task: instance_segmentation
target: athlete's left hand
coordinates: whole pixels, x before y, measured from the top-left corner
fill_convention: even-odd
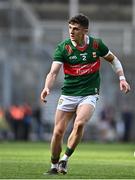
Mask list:
[[[130,86],[126,80],[120,80],[120,90],[124,92],[124,93],[128,93],[130,90],[131,89]]]

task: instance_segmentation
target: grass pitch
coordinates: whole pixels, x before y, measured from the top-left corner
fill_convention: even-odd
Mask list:
[[[84,143],[80,144],[69,161],[69,170],[67,175],[60,175],[46,176],[42,174],[47,171],[50,166],[50,159],[49,144],[45,143],[17,142],[0,142],[0,179],[59,179],[135,179],[135,159],[134,154],[135,148],[135,144],[102,144]]]

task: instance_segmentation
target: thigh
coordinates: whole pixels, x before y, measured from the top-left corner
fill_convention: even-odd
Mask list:
[[[74,112],[68,112],[56,109],[58,110],[56,110],[55,119],[55,128],[58,128],[62,130],[66,130],[64,129],[66,128],[68,123],[71,119],[73,116]]]
[[[76,121],[81,121],[81,123],[84,123],[88,121],[88,119],[89,121],[94,112],[96,105],[99,95],[90,95],[88,96],[82,97],[82,98],[79,103],[77,109],[76,116],[77,114],[76,119]]]
[[[94,112],[95,108],[94,109],[93,105],[89,104],[83,104],[79,106],[78,106],[76,114],[76,116],[75,123],[77,121],[81,121],[82,124],[85,124],[89,119],[90,121],[90,119],[92,116]]]

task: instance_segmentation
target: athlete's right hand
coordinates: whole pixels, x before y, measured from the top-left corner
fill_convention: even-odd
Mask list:
[[[47,94],[48,96],[50,92],[48,88],[44,88],[42,91],[40,96],[42,101],[46,103],[47,102],[46,98]]]

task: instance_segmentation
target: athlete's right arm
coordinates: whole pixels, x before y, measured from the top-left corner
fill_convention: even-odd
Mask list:
[[[49,95],[51,87],[52,87],[55,81],[60,69],[62,65],[61,63],[58,63],[54,61],[52,64],[50,71],[47,76],[46,78],[44,87],[41,93],[41,100],[44,102],[48,102],[46,100],[46,96]]]

